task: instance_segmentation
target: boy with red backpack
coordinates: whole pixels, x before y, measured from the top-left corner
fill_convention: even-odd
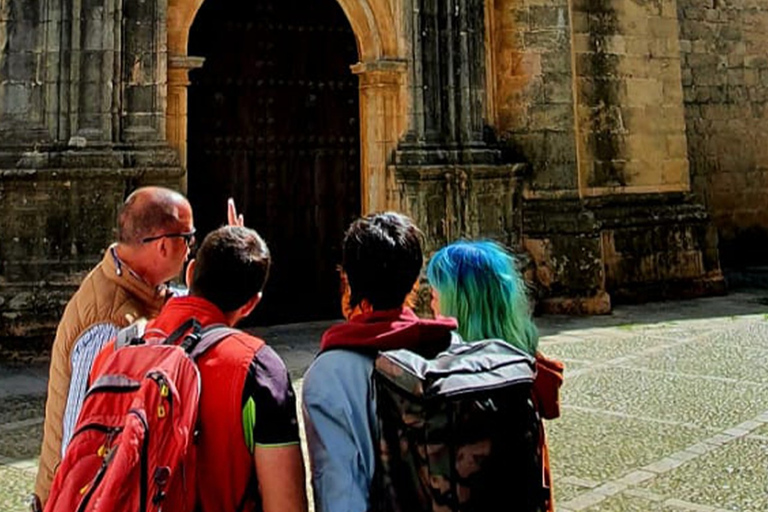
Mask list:
[[[126,510],[226,512],[240,511],[289,512],[307,510],[303,461],[300,447],[294,394],[288,373],[280,357],[261,340],[231,327],[250,314],[261,298],[270,263],[268,247],[254,230],[230,226],[209,233],[186,272],[191,295],[170,300],[157,317],[143,329],[136,325],[121,334],[101,352],[94,363],[89,390],[71,443],[55,478],[47,510],[110,511]]]

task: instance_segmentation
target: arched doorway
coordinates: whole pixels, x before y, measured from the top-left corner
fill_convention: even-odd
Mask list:
[[[204,66],[190,74],[188,117],[188,194],[195,210],[196,224],[203,234],[223,223],[225,199],[232,195],[245,216],[246,224],[257,229],[270,245],[274,264],[263,302],[254,315],[254,322],[269,324],[339,317],[337,264],[340,260],[340,244],[345,226],[361,212],[359,99],[358,80],[349,69],[358,59],[355,39],[351,28],[337,0],[208,0],[201,6],[190,31],[189,54],[206,58]]]

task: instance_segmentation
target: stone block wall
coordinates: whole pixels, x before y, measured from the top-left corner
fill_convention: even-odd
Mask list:
[[[0,0],[0,340],[21,336],[50,335],[65,304],[84,274],[99,258],[113,238],[117,209],[129,192],[143,184],[158,184],[178,188],[184,171],[178,164],[178,157],[163,141],[164,133],[166,62],[165,1],[123,2],[112,0],[83,0],[75,2],[44,0]]]
[[[529,194],[574,191],[578,188],[577,177],[574,172],[576,157],[571,60],[571,33],[567,0],[494,0],[490,14],[495,84],[494,116],[497,133],[512,149],[516,156],[530,165]]]
[[[680,24],[680,44],[686,127],[693,188],[704,200],[719,232],[721,256],[724,265],[768,264],[768,51],[768,3],[752,0],[678,0],[678,16]]]
[[[0,126],[0,145],[8,144],[12,139],[21,140],[30,138],[30,133],[42,130],[44,125],[44,102],[46,87],[46,66],[49,62],[45,47],[44,30],[47,25],[42,0],[5,0],[0,3],[0,117],[4,118]]]
[[[682,95],[676,4],[673,0],[648,1],[618,0],[575,0],[573,6],[574,41],[579,135],[579,171],[581,188],[585,195],[596,196],[619,192],[643,193],[685,191],[689,189],[689,176]]]
[[[164,157],[169,160],[166,167],[156,166],[164,158],[160,155],[131,155],[139,162],[139,167],[127,170],[122,160],[86,152],[68,152],[55,162],[59,168],[0,169],[0,339],[53,333],[64,306],[88,270],[100,259],[107,246],[114,240],[117,213],[127,194],[141,185],[156,184],[177,188],[183,171],[176,164],[175,155],[167,151]],[[142,158],[150,158],[155,163],[141,162]]]
[[[634,302],[662,298],[681,298],[724,293],[725,289],[719,266],[716,233],[703,207],[692,200],[689,194],[663,194],[640,195],[634,194],[605,199],[593,198],[588,201],[601,227],[602,257],[605,267],[606,287],[614,302]]]
[[[355,28],[362,62],[353,69],[361,79],[364,208],[398,207],[413,214],[426,232],[430,249],[462,236],[487,236],[528,251],[544,305],[560,311],[595,313],[610,311],[610,295],[629,298],[673,281],[705,291],[723,288],[707,214],[688,196],[690,160],[697,184],[725,235],[765,226],[759,204],[768,180],[764,173],[764,85],[768,87],[768,63],[762,54],[767,33],[763,8],[749,0],[709,0],[711,7],[696,0],[474,0],[457,4],[422,0],[384,0],[372,7],[364,0],[339,0]],[[51,328],[82,272],[92,265],[112,237],[116,208],[126,193],[142,183],[178,184],[185,172],[166,140],[167,94],[177,101],[169,110],[182,123],[181,94],[192,61],[185,60],[186,35],[179,36],[174,14],[196,12],[197,0],[170,1],[66,0],[0,0],[0,336],[21,336]],[[174,83],[168,85],[169,44],[174,48]],[[397,35],[389,15],[410,20]],[[179,134],[170,144],[184,153]],[[171,122],[171,134],[185,133]]]

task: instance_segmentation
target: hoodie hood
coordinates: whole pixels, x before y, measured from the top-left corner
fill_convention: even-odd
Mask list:
[[[321,341],[321,351],[333,349],[347,349],[374,353],[380,351],[406,349],[413,351],[424,357],[430,358],[447,349],[451,341],[451,333],[458,327],[456,319],[442,316],[432,320],[419,318],[409,307],[398,309],[358,314],[348,321],[332,327],[325,332]]]
[[[564,366],[562,362],[546,357],[540,352],[536,354],[536,364],[537,374],[533,386],[533,394],[537,404],[539,412],[544,419],[554,419],[560,416],[560,402],[559,391],[563,381]]]

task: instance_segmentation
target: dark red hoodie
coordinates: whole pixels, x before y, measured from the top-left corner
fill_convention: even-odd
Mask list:
[[[399,309],[376,311],[358,314],[346,322],[332,327],[325,332],[321,340],[321,351],[344,348],[359,351],[369,351],[374,352],[387,350],[408,349],[430,359],[449,347],[451,339],[451,332],[457,328],[457,320],[447,317],[439,317],[433,320],[419,318],[410,308],[404,307]]]

